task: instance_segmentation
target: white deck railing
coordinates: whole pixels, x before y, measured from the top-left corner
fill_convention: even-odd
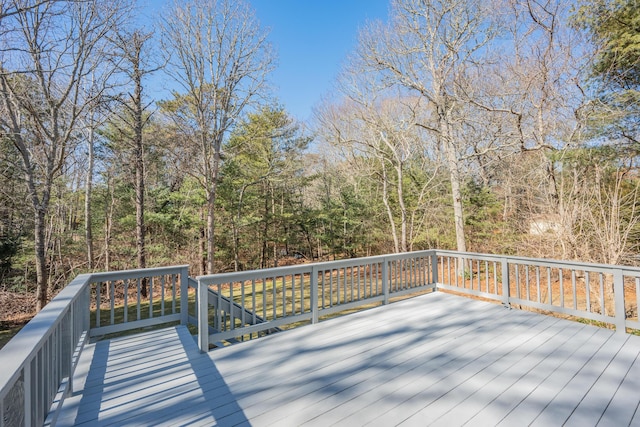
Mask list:
[[[199,277],[197,282],[189,278],[187,266],[79,275],[0,351],[0,427],[54,425],[63,399],[73,388],[73,374],[80,352],[89,338],[172,322],[198,323],[198,342],[202,351],[208,351],[210,343],[231,342],[275,331],[282,327],[300,322],[317,322],[321,317],[358,308],[369,304],[388,303],[392,298],[441,289],[498,301],[509,307],[529,308],[601,322],[623,333],[629,328],[639,330],[638,309],[640,302],[640,268],[435,250],[424,251]],[[190,285],[197,288],[196,308],[189,311],[188,290]],[[149,293],[143,297],[145,287]]]
[[[260,270],[204,276],[198,277],[199,331],[199,344],[201,351],[208,351],[210,344],[246,339],[288,325],[304,322],[317,322],[320,317],[375,303],[388,303],[390,298],[436,289],[432,280],[435,260],[435,251],[416,252],[361,258]],[[224,310],[223,300],[235,301],[232,309]]]
[[[58,410],[64,399],[73,389],[73,374],[81,351],[89,337],[120,332],[170,322],[179,322],[185,324],[189,321],[188,304],[188,266],[171,267],[78,275],[0,351],[0,427],[55,425]],[[124,301],[125,307],[116,305],[116,301]],[[145,286],[148,293],[146,299],[142,296]]]
[[[500,301],[506,306],[533,309],[590,320],[613,326],[617,331],[626,332],[627,328],[640,329],[637,307],[640,303],[640,268],[562,261],[434,250],[252,271],[198,277],[198,294],[207,296],[199,299],[199,344],[201,351],[206,351],[213,345],[249,338],[280,327],[301,322],[317,322],[319,317],[373,303],[387,303],[391,297],[439,289]],[[222,301],[234,301],[233,305],[224,305]]]
[[[507,256],[496,256],[492,255],[438,250],[438,288],[500,301],[506,305],[539,310],[586,319],[612,326],[618,331],[625,332],[627,328],[639,330],[638,307],[640,303],[640,268],[621,266]]]

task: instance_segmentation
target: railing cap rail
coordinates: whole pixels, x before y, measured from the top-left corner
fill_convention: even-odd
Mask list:
[[[2,364],[0,371],[0,399],[7,392],[6,388],[12,384],[16,376],[20,374],[21,367],[30,360],[53,331],[56,324],[61,321],[73,302],[80,296],[85,287],[92,283],[100,281],[116,280],[124,278],[130,278],[147,277],[155,275],[176,272],[189,267],[187,264],[175,266],[141,269],[135,269],[81,274],[77,276],[54,298],[21,329],[0,351],[0,360]]]
[[[140,269],[119,270],[91,273],[91,282],[115,280],[118,280],[123,278],[132,279],[162,274],[179,273],[182,269],[190,267],[186,264],[184,265],[178,265],[162,267],[156,267]]]
[[[427,256],[433,254],[435,250],[419,251],[387,254],[368,257],[362,257],[331,261],[315,262],[290,266],[276,267],[264,269],[211,274],[207,275],[197,276],[196,280],[202,283],[209,284],[217,284],[262,278],[278,277],[285,275],[310,273],[312,269],[316,269],[320,271],[357,265],[370,264],[381,262],[384,260],[391,260],[407,258],[414,258],[421,255]]]
[[[28,362],[53,331],[55,326],[63,317],[73,302],[79,297],[82,290],[90,281],[91,274],[79,274],[65,288],[24,326],[0,351],[0,359],[2,366],[0,373],[0,397],[4,397],[7,387],[13,384],[14,379],[20,372],[23,365]]]
[[[631,273],[640,274],[640,267],[629,266],[610,264],[600,264],[583,262],[566,260],[562,260],[542,258],[534,258],[518,256],[504,255],[496,255],[468,252],[461,252],[450,250],[435,250],[436,254],[440,255],[457,256],[466,256],[498,261],[505,259],[512,261],[520,261],[524,263],[533,263],[557,266],[578,267],[582,269],[590,271],[603,270],[621,270]]]

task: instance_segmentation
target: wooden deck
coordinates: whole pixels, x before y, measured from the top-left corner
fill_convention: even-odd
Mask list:
[[[223,425],[277,425],[414,426],[434,425],[451,426],[464,425],[615,426],[640,425],[640,338],[576,323],[438,292],[202,354],[184,326],[88,345],[78,372],[75,394],[66,400],[59,425]]]

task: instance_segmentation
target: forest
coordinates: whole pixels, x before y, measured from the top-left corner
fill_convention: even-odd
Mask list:
[[[435,248],[639,266],[640,179],[636,162],[640,144],[640,3],[636,0],[390,0],[388,21],[372,21],[360,29],[357,46],[346,59],[332,91],[315,110],[313,120],[299,123],[282,107],[269,84],[270,73],[277,67],[277,50],[247,0],[177,0],[163,9],[150,27],[136,24],[137,5],[125,0],[0,0],[0,312],[0,321],[21,311],[33,315],[77,274],[85,272],[189,264],[192,275],[270,267],[288,264]],[[153,77],[169,82],[170,96],[159,100],[146,83]]]

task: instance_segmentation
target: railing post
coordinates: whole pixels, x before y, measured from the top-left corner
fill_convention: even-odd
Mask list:
[[[438,267],[438,256],[436,251],[433,251],[433,253],[430,258],[431,258],[431,284],[435,284],[437,290],[439,280]]]
[[[389,270],[388,268],[389,260],[385,257],[382,262],[382,277],[383,299],[383,304],[386,305],[389,303]],[[398,289],[398,285],[396,283],[396,290]]]
[[[78,312],[77,307],[82,307],[84,302],[80,296],[75,305],[71,304],[69,313],[70,319],[70,329],[68,332],[70,336],[68,347],[69,357],[67,362],[69,366],[65,369],[68,369],[69,384],[68,395],[72,394],[74,389],[73,387],[74,359],[75,348],[77,347],[79,339],[76,335],[76,333],[79,329],[78,319],[81,312]]]
[[[312,324],[318,323],[319,316],[318,313],[319,308],[318,307],[318,270],[317,266],[312,266],[310,277],[310,307],[312,315]]]
[[[502,289],[503,305],[508,308],[510,308],[510,294],[509,271],[509,267],[507,258],[502,258],[501,262],[502,266]]]
[[[82,309],[83,316],[82,317],[82,330],[87,332],[88,337],[90,333],[90,326],[91,304],[91,281],[88,279],[87,283],[82,292],[82,296],[81,296],[83,308]]]
[[[199,279],[197,293],[198,301],[198,342],[201,353],[209,352],[209,341],[208,318],[208,286]]]
[[[23,370],[23,374],[24,406],[24,425],[29,426],[33,425],[32,417],[33,415],[34,402],[32,402],[32,396],[31,389],[33,386],[33,380],[31,376],[31,362],[24,364]],[[36,391],[36,401],[38,394]]]
[[[613,278],[614,282],[613,284],[615,311],[615,327],[617,333],[626,333],[626,313],[624,293],[624,279],[623,272],[620,268],[613,271]]]
[[[188,321],[188,294],[189,284],[188,267],[186,266],[180,269],[180,303],[181,325],[187,325]]]

